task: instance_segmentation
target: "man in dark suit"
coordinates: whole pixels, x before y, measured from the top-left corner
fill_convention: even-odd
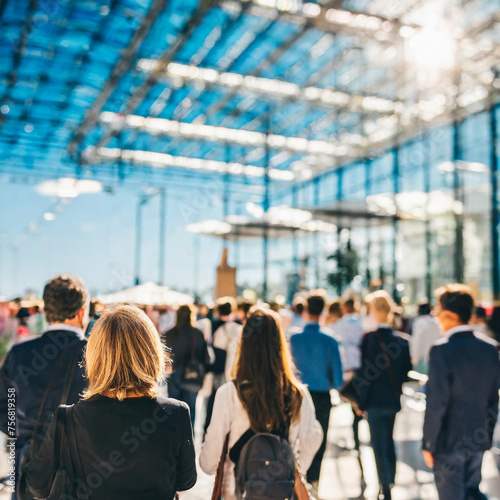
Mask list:
[[[0,368],[0,431],[7,435],[8,444],[15,448],[16,472],[19,473],[19,467],[28,455],[30,443],[37,447],[44,435],[53,413],[61,403],[73,404],[77,402],[86,386],[83,368],[80,364],[85,346],[84,329],[88,320],[88,293],[82,281],[75,276],[64,274],[56,277],[47,283],[43,293],[45,313],[49,326],[41,336],[12,346]]]
[[[481,480],[481,467],[484,451],[490,449],[498,412],[500,377],[500,362],[494,342],[473,332],[468,324],[474,308],[474,301],[469,288],[463,285],[449,285],[436,290],[437,303],[434,313],[445,336],[431,348],[429,364],[429,379],[427,387],[427,405],[424,424],[423,453],[427,465],[433,469],[440,500],[466,500],[486,498],[479,488]]]

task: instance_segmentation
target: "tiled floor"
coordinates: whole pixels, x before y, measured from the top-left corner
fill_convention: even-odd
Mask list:
[[[348,405],[342,404],[335,407],[332,412],[327,451],[322,470],[319,494],[320,500],[341,500],[362,499],[371,500],[376,498],[377,488],[377,479],[372,449],[368,446],[369,434],[367,423],[362,421],[360,429],[362,443],[361,457],[366,485],[364,494],[361,489],[361,478],[358,458],[344,448],[353,446],[351,426],[352,414]],[[393,500],[437,500],[432,473],[426,468],[420,453],[420,444],[423,415],[421,409],[410,401],[397,417],[395,435],[397,443],[398,460],[397,483],[393,491]],[[488,452],[483,463],[483,488],[491,500],[500,500],[500,479],[494,453]],[[182,500],[207,500],[211,498],[213,479],[199,470],[199,480],[193,489],[181,495]],[[0,475],[6,468],[6,458],[3,454],[0,459]],[[8,498],[7,494],[0,492],[0,499]],[[197,434],[199,437],[199,423],[197,423]]]

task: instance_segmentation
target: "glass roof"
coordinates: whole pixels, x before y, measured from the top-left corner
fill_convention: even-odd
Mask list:
[[[406,0],[398,2],[354,0],[335,2],[335,8],[293,0],[216,1],[194,0],[13,0],[2,3],[0,34],[0,159],[2,172],[24,172],[39,176],[72,175],[102,178],[126,178],[157,183],[174,175],[232,175],[235,182],[262,183],[268,166],[276,183],[300,180],[317,172],[353,162],[388,148],[441,121],[476,113],[498,99],[500,46],[496,0]]]

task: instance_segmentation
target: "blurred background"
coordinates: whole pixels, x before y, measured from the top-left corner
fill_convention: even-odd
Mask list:
[[[348,287],[359,292],[383,287],[408,307],[443,283],[453,281],[470,283],[484,305],[500,299],[499,206],[498,180],[499,12],[497,0],[338,0],[313,2],[297,0],[1,0],[0,15],[0,297],[39,296],[46,280],[63,270],[81,275],[95,296],[151,281],[208,301],[213,295],[216,272],[223,248],[228,249],[228,265],[236,268],[237,294],[287,301],[299,290],[319,286],[337,295]]]

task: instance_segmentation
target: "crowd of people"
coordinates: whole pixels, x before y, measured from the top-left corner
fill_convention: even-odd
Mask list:
[[[317,498],[332,409],[332,390],[352,407],[354,451],[359,452],[359,422],[367,419],[380,487],[378,500],[390,499],[395,480],[397,460],[393,432],[404,386],[412,370],[428,376],[422,448],[426,463],[434,472],[440,500],[464,500],[486,498],[479,488],[483,453],[491,447],[498,411],[500,364],[497,345],[499,309],[488,318],[484,308],[476,306],[471,292],[465,285],[449,285],[436,290],[434,309],[428,300],[419,302],[417,316],[407,321],[389,294],[381,289],[364,297],[362,306],[355,297],[329,301],[319,289],[296,297],[289,310],[274,303],[253,304],[224,296],[214,304],[155,309],[120,304],[108,309],[94,303],[89,317],[90,299],[83,281],[72,275],[58,275],[45,286],[42,308],[20,314],[20,302],[13,301],[9,316],[10,348],[0,368],[0,428],[15,445],[15,469],[6,484],[13,489],[13,498],[56,498],[63,493],[78,499],[172,499],[195,484],[197,477],[193,430],[195,419],[203,430],[199,465],[206,474],[216,474],[213,499],[254,499]],[[43,329],[32,334],[18,333],[34,314],[42,316]],[[15,399],[15,420],[10,410]]]

